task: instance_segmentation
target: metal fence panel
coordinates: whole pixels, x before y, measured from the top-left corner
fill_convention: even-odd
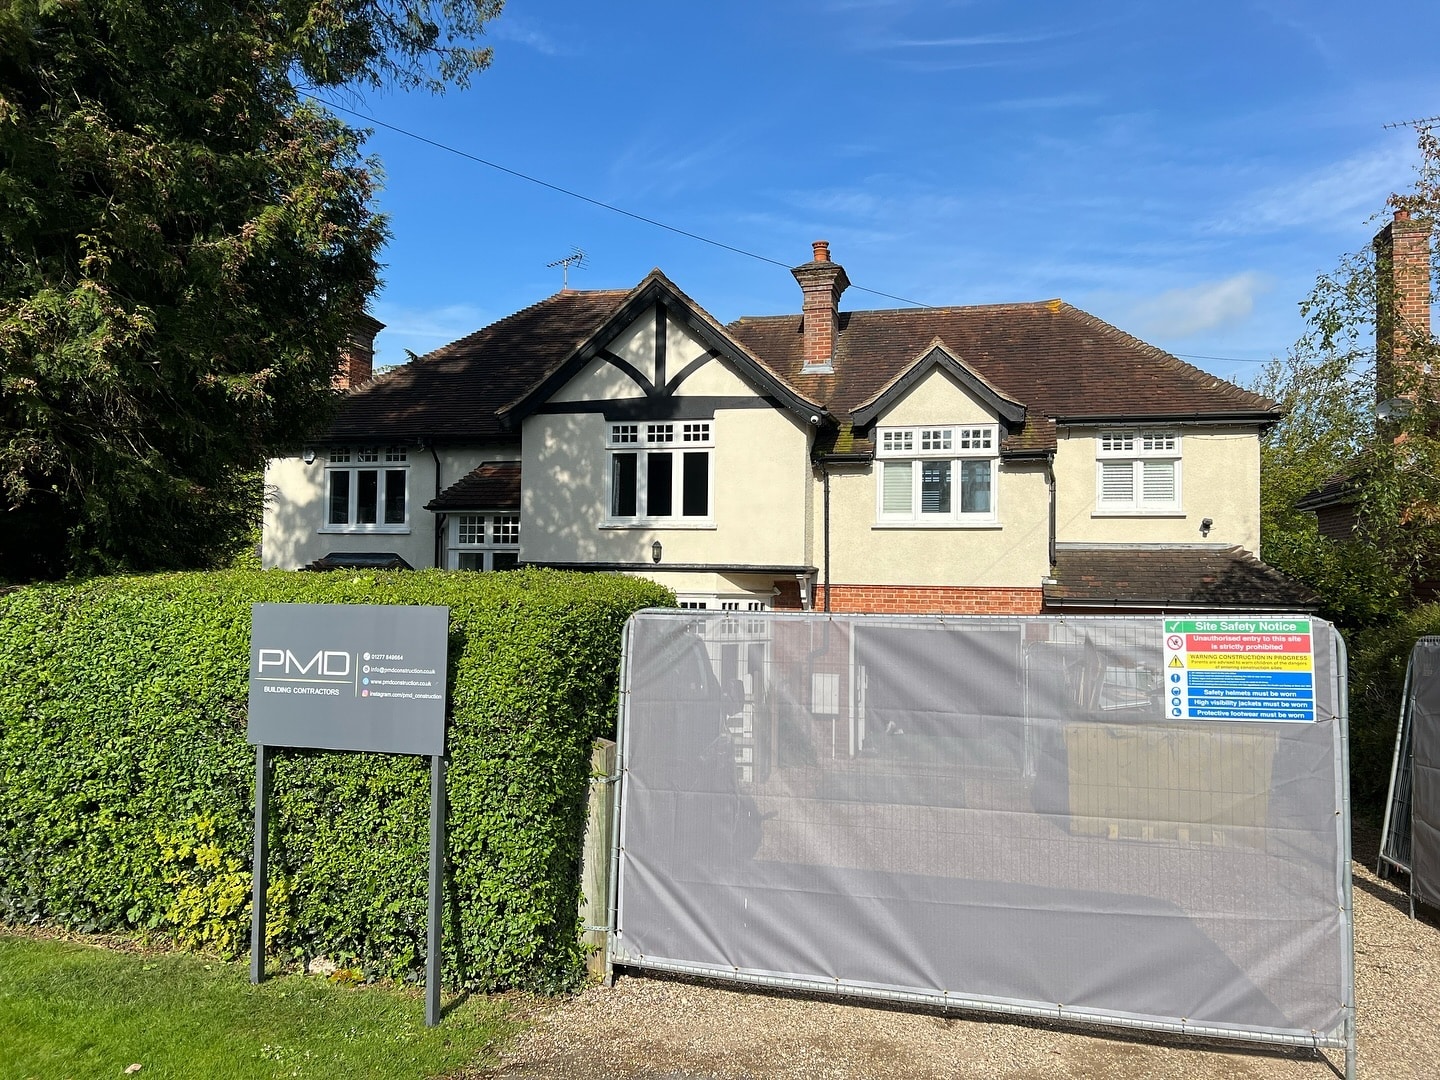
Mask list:
[[[1418,641],[1412,653],[1410,689],[1411,739],[1412,743],[1411,884],[1412,898],[1440,908],[1440,638],[1428,637]]]
[[[620,850],[613,963],[837,992],[1326,1047],[1353,1045],[1343,707],[1335,633],[1314,619],[1315,722],[1165,721],[1165,656],[1160,618],[950,618],[644,612],[630,623],[622,707]]]

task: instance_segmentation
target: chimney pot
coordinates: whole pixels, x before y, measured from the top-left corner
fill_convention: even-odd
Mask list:
[[[1410,220],[1410,214],[1408,209],[1396,209],[1393,214],[1393,220],[1398,222]]]
[[[828,240],[817,240],[812,243],[813,261],[818,262],[831,262]]]

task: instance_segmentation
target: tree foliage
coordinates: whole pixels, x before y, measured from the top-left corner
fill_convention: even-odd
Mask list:
[[[1282,403],[1288,415],[1262,439],[1262,557],[1310,586],[1324,599],[1324,614],[1349,628],[1387,625],[1416,604],[1437,575],[1436,559],[1440,544],[1440,422],[1434,373],[1440,369],[1440,345],[1428,327],[1397,324],[1395,346],[1404,355],[1388,385],[1377,386],[1376,311],[1395,302],[1393,279],[1377,270],[1375,253],[1370,249],[1344,257],[1335,271],[1321,276],[1301,307],[1309,329],[1285,359],[1270,363],[1251,387]],[[1440,142],[1429,128],[1419,132],[1421,160],[1413,190],[1391,196],[1390,206],[1426,223],[1440,220]],[[1323,536],[1314,513],[1296,509],[1296,502],[1328,485],[1355,515],[1355,531],[1347,539]],[[1432,243],[1430,281],[1437,281],[1437,265]],[[1380,399],[1391,402],[1385,418],[1378,416]]]
[[[472,44],[501,0],[194,0],[172,5],[126,0],[10,0],[0,5],[0,511],[0,578],[19,579],[108,570],[206,566],[222,562],[241,544],[258,510],[259,470],[268,452],[296,440],[324,418],[333,398],[328,384],[341,345],[376,285],[385,221],[373,210],[377,164],[362,155],[362,135],[299,96],[297,80],[315,87],[384,83],[433,89],[466,82],[489,63],[490,52]]]

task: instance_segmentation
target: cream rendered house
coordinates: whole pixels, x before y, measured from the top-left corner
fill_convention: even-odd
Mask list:
[[[1061,301],[991,306],[840,312],[849,279],[820,241],[810,261],[792,271],[803,290],[801,313],[720,324],[656,269],[630,291],[564,291],[405,366],[352,387],[327,437],[270,465],[263,554],[269,567],[385,563],[495,571],[522,564],[643,574],[669,585],[688,606],[748,610],[812,607],[848,611],[1032,613],[1044,610],[1292,610],[1313,606],[1306,592],[1259,561],[1259,432],[1279,416],[1273,403],[1200,371]]]

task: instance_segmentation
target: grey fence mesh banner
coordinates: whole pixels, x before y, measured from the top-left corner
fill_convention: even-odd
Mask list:
[[[629,624],[622,699],[620,851],[611,957],[615,964],[830,991],[1287,1043],[1354,1047],[1343,718],[1335,633],[1314,619],[1314,722],[1166,721],[1162,621],[1156,618],[914,618],[644,611]]]
[[[1411,775],[1411,891],[1414,899],[1440,908],[1440,638],[1428,637],[1420,640],[1412,650],[1410,692],[1410,717],[1413,751]]]

